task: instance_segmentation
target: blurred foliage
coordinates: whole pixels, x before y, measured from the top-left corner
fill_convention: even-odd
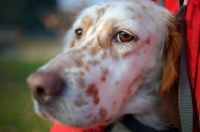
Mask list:
[[[30,63],[21,61],[11,61],[3,59],[0,59],[0,114],[0,132],[45,132],[49,131],[51,125],[49,122],[42,119],[35,114],[33,108],[33,104],[31,98],[31,93],[27,86],[25,82],[26,78],[30,73],[34,71],[40,66],[45,63],[43,62]]]
[[[18,26],[22,28],[29,29],[44,29],[44,27],[41,21],[40,20],[39,15],[43,13],[44,12],[52,12],[55,10],[56,6],[56,0],[1,0],[0,3],[0,25],[7,26]]]
[[[66,11],[62,12],[62,11],[58,9],[57,0],[1,0],[0,3],[0,30],[5,27],[5,30],[16,30],[16,29],[24,34],[27,34],[27,32],[24,33],[25,30],[29,32],[40,31],[46,31],[50,32],[54,32],[60,36],[62,37],[66,32],[74,21],[78,13],[83,9],[90,5],[90,4],[89,0],[82,0],[76,1],[79,3],[73,2],[75,3],[73,9],[71,6],[70,8],[66,6]]]

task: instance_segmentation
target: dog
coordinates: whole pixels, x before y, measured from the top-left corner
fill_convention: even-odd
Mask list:
[[[173,126],[180,127],[180,122],[178,104],[178,89],[179,59],[182,47],[182,42],[181,37],[178,31],[178,24],[175,20],[174,15],[164,8],[149,0],[122,0],[120,1],[113,1],[105,2],[86,8],[77,18],[71,29],[67,33],[65,40],[65,45],[64,52],[59,55],[30,75],[27,79],[28,84],[33,94],[33,100],[36,113],[41,116],[50,120],[69,126],[80,128],[87,128],[101,125],[105,126],[116,121],[126,114],[130,114],[141,123],[156,130],[166,130]]]

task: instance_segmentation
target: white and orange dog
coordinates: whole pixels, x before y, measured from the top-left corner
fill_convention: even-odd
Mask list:
[[[169,11],[149,0],[126,0],[122,1],[105,2],[85,9],[77,19],[70,30],[69,30],[65,39],[66,44],[65,51],[35,72],[28,77],[27,81],[33,93],[34,99],[33,98],[36,113],[51,120],[73,127],[89,127],[99,125],[106,125],[117,120],[125,114],[131,114],[139,121],[145,125],[153,128],[156,130],[165,130],[173,124],[176,126],[180,126],[178,107],[178,90],[176,86],[178,79],[178,62],[181,50],[182,44],[180,35],[177,30],[177,24],[173,15]]]

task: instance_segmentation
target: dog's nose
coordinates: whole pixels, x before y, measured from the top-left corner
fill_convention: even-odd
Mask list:
[[[64,87],[64,82],[61,76],[55,72],[36,72],[32,74],[27,78],[27,82],[29,86],[33,93],[34,98],[40,103],[44,104],[48,103],[51,99],[60,93]]]

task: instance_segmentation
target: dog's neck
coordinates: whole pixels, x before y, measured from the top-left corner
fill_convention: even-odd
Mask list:
[[[138,113],[133,113],[133,116],[139,121],[145,125],[147,125],[155,129],[160,130],[166,129],[167,127],[171,126],[170,120],[169,120],[161,103],[161,101],[159,95],[155,93],[160,91],[151,91],[147,89],[144,89],[144,91],[139,91],[139,93],[133,99],[133,101],[138,100],[137,103],[137,104],[139,107],[143,105],[144,105],[143,108],[137,110]]]
[[[157,130],[161,130],[165,129],[170,126],[171,126],[170,120],[169,120],[163,107],[161,102],[160,95],[160,90],[159,90],[162,79],[162,67],[156,74],[155,72],[156,75],[151,77],[156,77],[149,79],[152,81],[144,81],[138,89],[137,93],[130,98],[125,105],[123,110],[122,111],[123,114],[131,114],[139,121],[143,124],[153,128]]]

